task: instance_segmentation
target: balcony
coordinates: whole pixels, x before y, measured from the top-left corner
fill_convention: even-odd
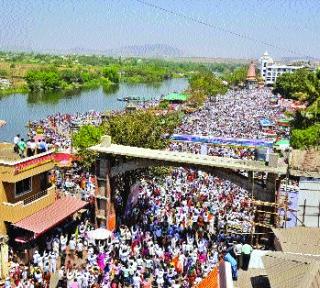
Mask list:
[[[34,195],[23,200],[23,204],[26,205],[27,205],[47,195],[48,195],[48,190],[46,189],[42,191],[41,191]]]
[[[54,203],[56,195],[55,190],[55,186],[51,186],[51,187],[45,190],[39,192],[21,201],[14,203],[4,202],[0,203],[0,220],[15,223]]]

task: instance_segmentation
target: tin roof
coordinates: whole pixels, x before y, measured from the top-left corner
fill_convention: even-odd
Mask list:
[[[273,231],[278,240],[280,245],[283,252],[297,253],[301,254],[314,255],[320,255],[320,228],[308,227],[295,227],[291,228],[284,229],[280,228],[274,228]]]
[[[263,258],[264,265],[266,270],[271,287],[280,288],[307,288],[320,287],[320,266],[319,257],[314,257],[289,254],[281,252],[268,252]]]
[[[66,218],[70,216],[77,211],[87,205],[87,203],[81,200],[71,197],[66,197],[57,200],[51,205],[29,216],[18,222],[13,224],[15,226],[26,230],[31,231],[38,235],[43,233],[51,228],[55,226]]]

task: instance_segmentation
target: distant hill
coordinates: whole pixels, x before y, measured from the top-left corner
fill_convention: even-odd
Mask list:
[[[308,61],[312,62],[316,61],[317,63],[319,60],[319,58],[309,57],[305,56],[307,57],[284,57],[280,58],[280,61],[285,63],[302,62],[308,62]]]
[[[134,57],[153,58],[160,58],[164,57],[168,58],[181,57],[183,56],[183,52],[180,50],[176,48],[169,45],[163,44],[147,44],[143,45],[135,45],[125,46],[115,49],[109,49],[105,51],[103,51],[103,55],[104,54],[112,56]]]

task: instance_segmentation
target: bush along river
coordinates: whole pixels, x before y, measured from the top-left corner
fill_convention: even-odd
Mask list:
[[[45,118],[49,115],[57,113],[67,113],[72,114],[78,112],[82,113],[91,110],[100,111],[100,112],[120,110],[124,109],[127,103],[122,101],[117,100],[126,97],[138,98],[147,100],[158,99],[162,96],[175,91],[180,92],[186,89],[188,85],[188,80],[179,78],[181,79],[170,79],[156,85],[144,84],[128,84],[122,83],[118,86],[112,88],[107,91],[101,87],[93,90],[82,90],[70,93],[14,94],[0,98],[0,119],[4,120],[8,123],[0,129],[0,141],[6,141],[11,142],[14,136],[18,133],[25,135],[27,129],[26,126],[29,120],[37,120]]]

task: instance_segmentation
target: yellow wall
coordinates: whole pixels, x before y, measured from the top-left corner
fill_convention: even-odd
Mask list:
[[[27,170],[17,174],[15,174],[15,168],[12,164],[12,166],[0,164],[0,177],[1,181],[7,182],[11,182],[11,183],[20,181],[27,178],[50,170],[54,168],[54,162],[53,160],[51,161],[43,164],[33,168],[29,170]]]
[[[49,171],[54,168],[54,160],[39,165],[28,170],[26,170],[16,174],[14,162],[13,164],[0,164],[0,234],[7,234],[5,222],[15,223],[54,203],[56,194],[54,185],[48,189],[48,194],[24,206],[23,200],[33,196],[41,191],[40,174]],[[19,197],[15,197],[14,189],[15,183],[32,176],[32,191]]]
[[[36,175],[32,177],[32,191],[28,193],[19,196],[15,196],[15,183],[2,182],[4,189],[2,194],[1,192],[0,201],[2,201],[11,203],[15,203],[21,201],[22,201],[36,194],[41,191],[40,180],[40,175]]]
[[[12,204],[7,202],[0,202],[0,234],[6,234],[6,229],[5,222],[15,223],[25,218],[46,207],[54,203],[56,195],[55,190],[55,185],[48,189],[48,194],[24,206],[23,201]]]

